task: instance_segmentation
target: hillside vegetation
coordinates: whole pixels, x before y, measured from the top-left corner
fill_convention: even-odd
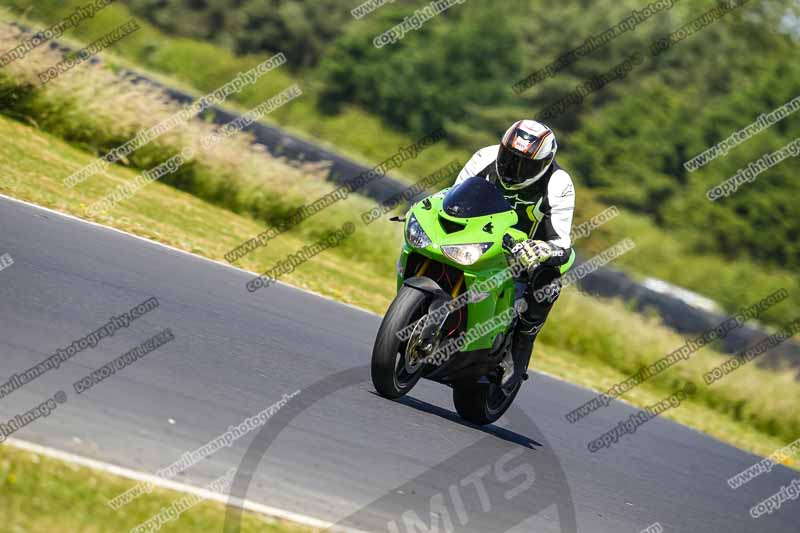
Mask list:
[[[374,47],[372,39],[428,3],[390,3],[358,21],[349,14],[356,1],[328,0],[322,2],[233,0],[199,3],[126,0],[133,10],[173,34],[210,37],[240,52],[286,51],[297,70],[319,61],[319,68],[312,72],[322,85],[319,107],[333,113],[346,104],[356,104],[381,117],[387,125],[419,135],[444,125],[455,138],[455,144],[468,149],[495,139],[508,123],[521,116],[543,116],[542,111],[593,77],[607,72],[638,51],[646,60],[625,77],[548,120],[562,133],[564,158],[582,183],[598,190],[604,199],[645,214],[669,230],[678,229],[701,252],[712,251],[730,258],[749,258],[790,268],[800,266],[800,182],[793,178],[800,168],[796,158],[768,171],[732,197],[714,203],[707,201],[705,192],[750,163],[800,137],[799,117],[790,117],[695,173],[688,172],[683,163],[769,112],[800,96],[800,47],[787,22],[800,8],[796,2],[736,0],[728,3],[738,7],[722,15],[705,13],[719,4],[711,0],[663,2],[668,7],[629,30],[615,28],[610,41],[519,95],[510,89],[513,84],[624,20],[644,4],[637,0],[591,2],[591,9],[576,1],[560,2],[558,9],[544,10],[530,0],[459,3],[391,46]],[[653,58],[651,44],[698,18],[698,30]]]

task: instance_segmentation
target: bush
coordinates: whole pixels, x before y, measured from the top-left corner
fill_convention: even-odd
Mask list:
[[[125,0],[133,12],[170,33],[215,42],[240,53],[284,52],[295,68],[311,66],[317,63],[324,49],[342,30],[349,21],[353,20],[350,13],[353,3],[345,0],[316,0],[312,2],[288,0],[210,0],[199,2],[192,0]]]

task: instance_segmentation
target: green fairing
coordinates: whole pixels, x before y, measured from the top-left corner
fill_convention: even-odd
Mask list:
[[[506,254],[502,248],[503,235],[510,234],[516,242],[527,239],[527,234],[513,228],[518,219],[516,213],[512,210],[485,216],[469,218],[456,218],[445,213],[442,205],[447,189],[426,198],[430,203],[430,209],[426,209],[423,201],[414,205],[407,214],[406,229],[413,215],[432,242],[426,248],[414,248],[405,240],[402,251],[397,276],[398,291],[402,286],[405,278],[414,276],[414,272],[406,273],[406,264],[411,253],[415,253],[440,263],[451,266],[463,272],[465,277],[465,290],[469,290],[499,274],[495,279],[498,283],[489,282],[497,288],[479,291],[490,295],[481,301],[467,304],[467,331],[500,315],[514,305],[514,279],[509,275],[502,275],[503,272],[510,272]],[[491,243],[491,247],[472,265],[463,265],[448,258],[441,250],[444,245]],[[511,321],[503,321],[485,335],[466,346],[463,351],[469,351],[490,348],[496,336],[507,331]],[[466,225],[463,230],[448,234],[440,224],[439,217]],[[488,223],[493,224],[491,233],[484,230]]]

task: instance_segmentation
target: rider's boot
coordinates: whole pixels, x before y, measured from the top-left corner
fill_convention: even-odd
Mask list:
[[[561,285],[558,279],[558,270],[549,269],[545,270],[539,269],[538,278],[531,281],[523,304],[518,301],[515,305],[519,314],[519,318],[512,342],[512,348],[500,365],[504,371],[501,380],[501,386],[507,388],[515,386],[518,381],[527,378],[527,371],[536,337],[542,329],[552,307],[560,292]],[[535,288],[547,285],[551,285],[557,288],[555,294],[544,300],[537,299]]]
[[[534,333],[522,332],[519,327],[514,334],[512,342],[512,348],[507,353],[500,365],[503,370],[503,375],[501,379],[501,386],[505,388],[515,385],[518,381],[526,378],[529,364],[536,335],[541,327],[540,325]]]

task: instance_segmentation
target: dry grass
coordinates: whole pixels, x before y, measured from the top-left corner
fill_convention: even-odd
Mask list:
[[[100,156],[133,138],[141,130],[149,128],[171,117],[181,110],[181,106],[167,97],[161,90],[120,76],[105,65],[84,63],[42,86],[36,75],[62,60],[61,53],[42,45],[6,67],[3,83],[6,94],[5,112],[64,139]],[[171,130],[119,163],[139,169],[149,169],[177,154],[183,147],[190,146],[196,148],[196,159],[185,166],[197,168],[198,182],[226,180],[225,187],[231,190],[258,187],[281,191],[285,202],[319,196],[331,190],[332,186],[326,182],[319,165],[305,165],[299,168],[272,156],[260,145],[254,145],[251,134],[241,133],[225,138],[209,149],[200,149],[200,141],[215,131],[214,125],[197,117]],[[23,34],[14,26],[0,23],[0,49],[8,50],[17,45]],[[196,187],[212,185],[200,182]]]
[[[800,398],[794,370],[775,371],[759,368],[757,359],[709,386],[705,385],[702,375],[731,358],[713,349],[713,344],[697,351],[686,361],[682,361],[625,394],[622,399],[644,406],[653,394],[676,390],[690,381],[697,385],[697,392],[692,403],[701,405],[723,416],[763,434],[776,437],[783,442],[791,442],[800,436]],[[545,343],[576,354],[586,364],[597,364],[615,369],[619,372],[594,376],[591,388],[603,391],[636,373],[642,366],[649,365],[680,348],[685,342],[685,338],[662,325],[659,320],[633,312],[620,301],[597,300],[568,288],[557,302],[554,313],[558,320],[549,320],[540,337]],[[695,421],[688,424],[702,430],[710,421]],[[565,413],[579,406],[565,406]]]

